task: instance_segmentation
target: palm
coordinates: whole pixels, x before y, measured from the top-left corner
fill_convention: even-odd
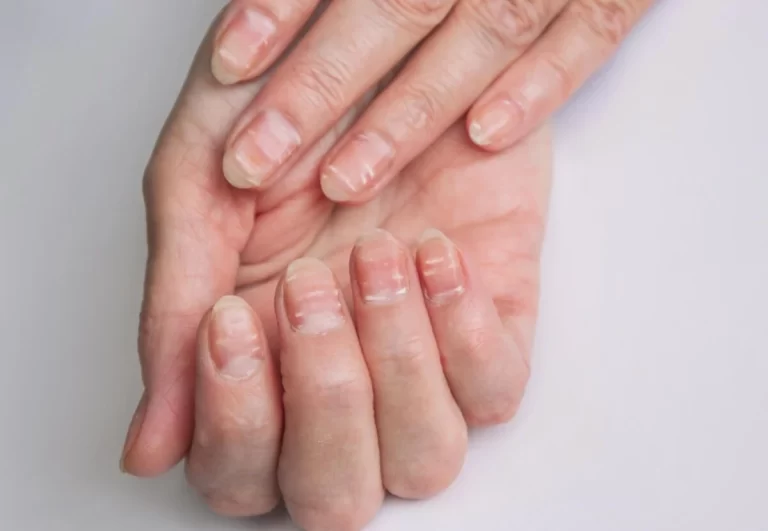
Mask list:
[[[147,169],[145,185],[150,246],[139,347],[150,404],[143,430],[153,434],[153,447],[134,456],[133,468],[149,475],[164,471],[188,450],[194,408],[193,393],[195,378],[195,331],[206,311],[222,296],[234,290],[248,300],[260,316],[274,346],[275,333],[274,294],[278,276],[292,259],[306,255],[320,257],[332,266],[345,289],[349,287],[347,260],[355,240],[368,229],[381,226],[411,245],[428,226],[441,229],[458,244],[496,304],[500,316],[525,353],[530,350],[538,289],[538,255],[542,239],[550,178],[550,138],[544,130],[534,134],[505,154],[485,155],[470,144],[461,125],[456,125],[415,161],[374,200],[361,206],[335,206],[323,197],[316,177],[319,161],[341,132],[333,130],[287,175],[264,193],[237,191],[227,184],[221,172],[222,149],[235,120],[266,81],[221,88],[210,75],[210,36],[202,46],[187,83],[166,126]]]
[[[450,235],[475,265],[479,276],[493,297],[502,316],[508,319],[519,339],[529,343],[536,310],[539,247],[542,239],[549,182],[549,138],[545,132],[539,133],[507,154],[493,156],[481,153],[469,143],[462,128],[458,124],[395,180],[373,201],[357,206],[333,206],[322,195],[311,172],[293,173],[293,190],[288,193],[289,183],[255,199],[256,204],[279,200],[263,217],[257,213],[253,228],[243,249],[238,277],[238,292],[250,302],[263,320],[270,337],[274,337],[273,297],[276,283],[274,275],[289,261],[303,255],[318,256],[330,264],[345,289],[349,287],[348,259],[355,240],[368,229],[384,228],[407,243],[414,243],[426,228],[435,227]]]

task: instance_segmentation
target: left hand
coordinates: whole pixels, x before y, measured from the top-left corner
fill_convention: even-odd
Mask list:
[[[266,188],[284,175],[299,158],[340,119],[369,88],[376,85],[403,60],[404,68],[329,153],[320,169],[323,193],[332,201],[357,203],[369,200],[470,108],[467,127],[473,143],[492,152],[509,147],[539,125],[604,63],[654,0],[334,0],[275,71],[273,78],[240,117],[229,137],[224,158],[224,172],[230,183],[239,188]],[[226,85],[251,79],[262,73],[284,51],[321,2],[317,0],[232,0],[218,28],[212,64],[215,76]]]

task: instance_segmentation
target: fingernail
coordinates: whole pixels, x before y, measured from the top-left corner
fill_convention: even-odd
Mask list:
[[[507,99],[501,99],[492,102],[481,108],[469,127],[469,134],[473,142],[479,146],[487,146],[501,142],[513,135],[522,122],[523,116],[519,105]]]
[[[261,113],[240,135],[233,146],[225,154],[223,167],[225,176],[232,185],[238,188],[252,188],[260,186],[264,180],[288,159],[301,144],[301,139],[297,130],[282,114],[276,111],[270,110]]]
[[[329,268],[319,260],[311,258],[304,258],[295,261],[288,267],[283,288],[287,315],[289,321],[294,330],[300,333],[308,335],[321,335],[341,327],[345,321],[341,299],[341,295],[333,275]]]
[[[390,167],[394,158],[395,150],[383,137],[376,133],[371,132],[361,134],[350,140],[336,155],[326,167],[321,178],[321,184],[323,191],[327,198],[333,201],[344,201],[350,199],[379,179]]]
[[[360,295],[366,304],[387,305],[395,303],[403,298],[408,292],[409,287],[408,278],[408,258],[404,250],[390,234],[382,230],[376,230],[364,236],[358,240],[354,252],[355,279],[357,283]]]
[[[125,464],[125,459],[131,451],[139,435],[146,413],[148,403],[148,399],[146,391],[144,391],[139,402],[131,421],[126,437],[123,450],[120,461],[120,470],[124,473],[126,473]]]
[[[237,380],[244,380],[253,376],[262,365],[264,357],[260,332],[254,312],[243,299],[235,296],[225,296],[216,303],[212,311],[209,327],[208,347],[213,362],[220,375]]]
[[[444,304],[459,296],[465,291],[466,279],[463,267],[456,246],[442,233],[434,229],[429,229],[423,234],[417,253],[417,262],[421,280],[427,299],[437,305]]]
[[[215,48],[212,60],[212,68],[214,76],[223,84],[232,84],[243,80],[258,64],[264,57],[269,48],[270,42],[277,30],[276,24],[270,17],[259,11],[251,8],[243,8],[234,14],[231,21],[219,38]]]

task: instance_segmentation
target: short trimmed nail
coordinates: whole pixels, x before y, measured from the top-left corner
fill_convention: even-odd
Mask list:
[[[209,325],[208,344],[209,352],[215,367],[222,376],[237,380],[247,379],[254,375],[262,365],[265,355],[261,333],[254,312],[243,299],[235,296],[226,296],[219,300],[213,308]]]
[[[364,236],[358,240],[354,252],[355,279],[357,283],[360,295],[365,303],[383,305],[392,304],[400,300],[407,294],[409,289],[408,274],[408,257],[403,247],[388,232],[381,230],[377,230]]]
[[[148,402],[148,397],[146,391],[144,391],[133,416],[127,433],[120,461],[120,470],[126,472],[124,464],[126,457],[131,451],[139,435],[146,413]]]
[[[223,84],[231,84],[241,81],[262,62],[277,30],[275,22],[269,17],[260,11],[250,8],[242,8],[234,14],[230,23],[224,30],[216,44],[212,60],[212,69],[215,77]]]
[[[469,134],[473,142],[479,146],[486,146],[506,140],[514,134],[522,122],[523,117],[521,108],[515,103],[506,99],[502,99],[490,103],[482,108],[476,115],[469,127]]]
[[[257,187],[291,156],[301,143],[301,139],[297,130],[282,114],[276,111],[269,110],[261,113],[240,135],[232,147],[226,153],[224,159],[224,173],[229,183],[238,188],[252,188]]]
[[[444,304],[465,292],[466,279],[463,267],[456,247],[445,235],[435,229],[430,229],[423,234],[417,254],[417,262],[420,275],[426,297],[435,304]]]
[[[334,276],[328,267],[319,260],[311,258],[303,258],[293,262],[287,269],[283,288],[286,312],[289,321],[293,329],[300,333],[310,335],[321,335],[341,327],[345,321],[341,299],[341,295]]]
[[[321,184],[323,191],[327,198],[333,201],[343,201],[351,199],[379,179],[390,167],[395,155],[395,149],[379,134],[370,132],[361,134],[353,138],[345,145],[341,149],[326,167],[321,178]]]

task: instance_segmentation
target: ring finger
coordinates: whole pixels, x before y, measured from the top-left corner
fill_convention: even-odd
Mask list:
[[[417,155],[425,149],[469,108],[487,86],[529,47],[569,0],[460,0],[448,18],[415,54],[392,84],[383,92],[329,154],[322,169],[321,184],[326,197],[337,202],[360,202],[368,200]]]
[[[463,464],[467,441],[467,427],[452,396],[441,367],[440,357],[421,292],[415,267],[406,248],[385,231],[377,230],[361,238],[353,252],[350,269],[353,285],[357,330],[372,380],[375,400],[376,424],[378,428],[383,482],[388,491],[403,498],[427,498],[448,487],[457,476]]]
[[[327,131],[367,90],[375,85],[447,15],[456,0],[338,0],[331,3],[305,36],[275,72],[271,80],[238,121],[228,141],[223,163],[225,178],[237,188],[264,188],[282,175],[302,153]]]

